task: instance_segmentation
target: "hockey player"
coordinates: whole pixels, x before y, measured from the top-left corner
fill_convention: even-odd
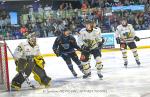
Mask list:
[[[40,85],[45,85],[46,87],[50,85],[51,78],[47,76],[47,75],[44,69],[45,62],[43,58],[40,53],[39,47],[36,42],[36,37],[35,33],[32,33],[27,36],[27,42],[23,42],[18,45],[14,53],[15,61],[17,67],[16,69],[18,72],[14,78],[13,78],[11,86],[12,90],[19,90],[21,89],[21,85],[22,85],[24,81],[26,81],[30,75],[32,71],[34,78]]]
[[[101,54],[100,49],[102,46],[104,42],[101,37],[100,34],[101,33],[100,30],[95,29],[93,26],[93,22],[89,20],[87,20],[85,26],[87,27],[82,29],[81,29],[78,36],[78,43],[81,48],[81,57],[80,59],[83,66],[84,74],[86,74],[82,77],[85,78],[86,78],[91,76],[90,63],[89,58],[91,54],[93,55],[95,60],[96,60],[96,64],[95,66],[97,70],[98,77],[101,78],[104,76],[101,74],[101,70],[103,67],[101,59]]]
[[[54,53],[58,56],[61,56],[66,63],[69,69],[75,78],[76,76],[77,78],[77,73],[75,71],[73,67],[73,65],[71,61],[71,59],[76,63],[81,71],[82,71],[82,68],[80,60],[79,60],[77,55],[75,51],[75,49],[80,50],[80,47],[77,45],[76,40],[71,34],[70,36],[70,32],[69,29],[65,28],[62,34],[56,38],[56,39],[53,45],[53,49]]]
[[[137,47],[135,43],[135,41],[140,41],[140,38],[135,35],[135,32],[133,27],[130,23],[129,25],[126,18],[122,18],[121,24],[118,26],[117,25],[117,29],[115,33],[117,44],[120,44],[120,48],[123,56],[124,61],[124,65],[126,68],[128,64],[127,55],[127,46],[130,48],[133,54],[137,64],[139,65],[141,64],[139,60],[138,54],[136,49]]]
[[[96,20],[94,23],[93,21],[93,29],[94,27],[97,31],[96,32],[97,35],[101,37],[101,39],[102,43],[106,42],[104,41],[106,40],[102,37],[101,32],[100,26],[99,28],[96,24]],[[102,46],[98,48],[101,50],[103,45],[103,44],[102,45]],[[100,53],[101,53],[101,52],[100,51]]]

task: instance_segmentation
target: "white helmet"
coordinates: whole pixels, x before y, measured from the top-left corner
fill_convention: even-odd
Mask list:
[[[34,31],[32,34],[31,32],[28,36],[27,34],[27,39],[30,45],[34,47],[36,44],[36,33]]]

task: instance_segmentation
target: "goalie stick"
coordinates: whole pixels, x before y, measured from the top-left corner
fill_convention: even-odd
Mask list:
[[[29,79],[30,78],[26,78],[25,80],[26,82],[29,86],[30,87],[34,89],[35,89],[35,86],[32,84],[31,83]],[[14,60],[15,58],[12,52],[7,44],[5,40],[5,37],[3,40],[6,45],[6,46],[8,49],[13,58]]]

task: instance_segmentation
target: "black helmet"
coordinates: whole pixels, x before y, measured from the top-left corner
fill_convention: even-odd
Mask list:
[[[124,17],[120,20],[123,21],[127,21],[127,17]]]
[[[65,28],[64,27],[63,32],[70,31],[70,29],[69,28]]]

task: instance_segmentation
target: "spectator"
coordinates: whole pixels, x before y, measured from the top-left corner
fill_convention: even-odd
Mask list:
[[[138,26],[137,26],[139,30],[145,30],[145,26],[144,25],[145,21],[144,18],[143,13],[142,13],[138,15],[137,18],[137,22]]]
[[[24,26],[26,25],[23,25],[20,30],[20,31],[24,36],[27,32],[28,34],[28,29]]]
[[[14,39],[19,39],[23,38],[23,34],[18,30],[17,30],[12,33],[14,34],[12,34]]]
[[[82,5],[81,9],[84,10],[85,10],[89,7],[88,6],[85,0],[82,4]]]

